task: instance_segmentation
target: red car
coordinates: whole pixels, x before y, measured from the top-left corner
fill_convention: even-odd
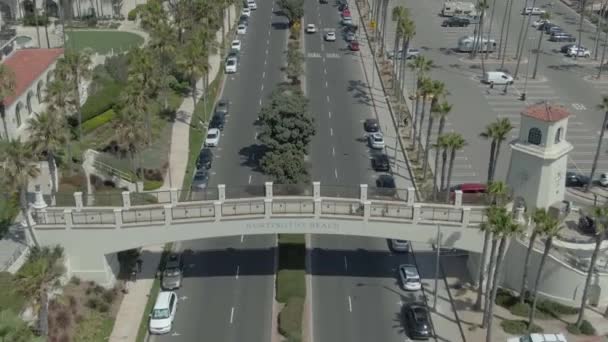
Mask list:
[[[345,17],[351,17],[351,13],[348,8],[344,9],[342,12],[342,16]]]
[[[359,45],[358,41],[354,41],[354,40],[350,42],[349,47],[351,51],[359,51]]]

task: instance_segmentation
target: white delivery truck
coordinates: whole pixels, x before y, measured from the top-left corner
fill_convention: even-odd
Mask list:
[[[506,342],[567,342],[567,341],[564,335],[560,333],[556,334],[545,334],[533,333],[535,334],[524,335],[524,336],[508,338]]]
[[[445,1],[443,5],[441,13],[443,17],[460,16],[478,16],[477,10],[473,2],[451,1]]]
[[[479,41],[475,42],[475,36],[467,36],[461,37],[458,41],[457,49],[461,52],[471,52],[477,43],[477,51],[486,52],[494,52],[496,49],[496,40],[489,38],[483,38]]]

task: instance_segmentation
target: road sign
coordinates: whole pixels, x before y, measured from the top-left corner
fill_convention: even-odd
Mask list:
[[[370,27],[371,29],[375,29],[376,27],[376,23],[373,19],[371,22],[370,20]]]

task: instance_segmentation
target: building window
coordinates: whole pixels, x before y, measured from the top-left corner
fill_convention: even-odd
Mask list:
[[[31,114],[33,110],[32,103],[32,99],[34,95],[32,91],[30,91],[29,93],[28,91],[26,102],[28,113],[29,114]]]
[[[15,110],[15,115],[17,124],[17,128],[19,128],[21,126],[22,122],[21,115],[22,103],[20,102],[16,105]]]
[[[555,141],[553,142],[558,143],[561,141],[562,135],[562,129],[560,126],[557,131],[555,137]]]
[[[37,99],[39,104],[43,103],[44,98],[43,97],[43,89],[44,83],[42,80],[38,82],[37,89]]]
[[[536,145],[540,145],[541,144],[542,136],[541,130],[537,128],[533,128],[529,130],[528,141],[528,143]]]

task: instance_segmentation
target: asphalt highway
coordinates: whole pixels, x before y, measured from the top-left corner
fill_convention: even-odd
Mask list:
[[[180,299],[173,330],[169,335],[154,336],[151,341],[235,341],[270,341],[271,332],[276,235],[218,238],[182,242],[179,250],[184,251],[186,267],[183,286],[178,292]],[[256,128],[254,124],[260,108],[272,90],[282,79],[280,68],[283,64],[287,35],[285,27],[286,19],[272,12],[277,10],[272,0],[257,0],[258,9],[252,12],[247,33],[238,37],[242,41],[241,56],[236,74],[227,75],[222,97],[230,101],[230,108],[219,146],[214,148],[214,157],[209,186],[212,190],[219,184],[226,184],[226,194],[227,198],[263,193],[265,177],[254,168],[254,160],[260,156],[260,150],[256,140]]]

